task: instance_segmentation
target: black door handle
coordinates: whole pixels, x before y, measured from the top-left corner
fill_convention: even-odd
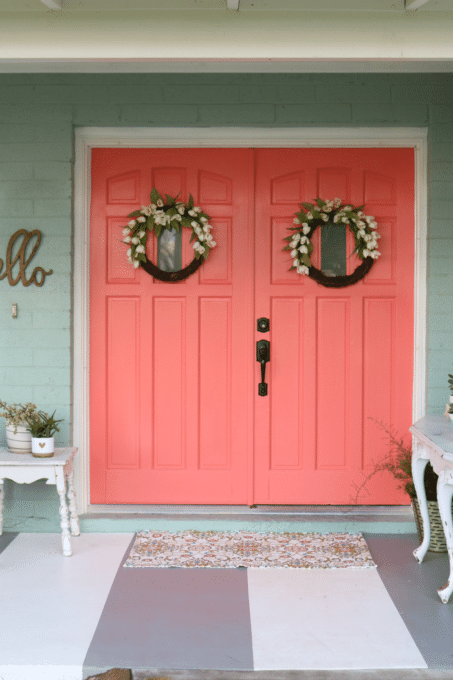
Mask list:
[[[270,342],[266,340],[261,340],[256,342],[256,359],[261,365],[261,382],[258,386],[258,392],[259,396],[266,396],[268,393],[268,386],[265,381],[265,377],[266,363],[270,361]]]

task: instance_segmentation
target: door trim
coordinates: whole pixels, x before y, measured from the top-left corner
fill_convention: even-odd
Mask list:
[[[413,422],[424,416],[426,401],[426,350],[427,258],[427,128],[195,128],[112,128],[86,127],[76,129],[75,136],[73,320],[73,407],[72,411],[73,443],[80,450],[75,472],[75,488],[81,513],[99,512],[110,506],[91,506],[89,502],[89,230],[91,171],[91,149],[95,147],[125,147],[129,146],[150,148],[169,147],[301,147],[405,147],[414,148],[415,162],[415,200],[414,337]],[[136,512],[149,512],[148,506],[121,506],[121,512],[134,507]]]

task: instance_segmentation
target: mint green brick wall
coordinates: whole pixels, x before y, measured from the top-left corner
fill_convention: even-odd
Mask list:
[[[76,126],[285,126],[413,126],[429,128],[429,224],[427,409],[441,414],[447,397],[446,374],[453,369],[453,76],[446,74],[57,74],[1,74],[0,79],[0,257],[4,259],[9,238],[18,228],[39,229],[44,238],[27,274],[37,265],[54,270],[42,288],[17,286],[11,288],[6,280],[0,281],[0,397],[8,402],[29,400],[65,419],[57,444],[71,443],[71,287],[74,133]],[[57,505],[54,488],[39,482],[29,486],[6,484],[5,527],[27,530],[58,529]],[[11,319],[11,302],[18,303],[18,319]],[[4,429],[0,425],[0,444],[4,442]]]

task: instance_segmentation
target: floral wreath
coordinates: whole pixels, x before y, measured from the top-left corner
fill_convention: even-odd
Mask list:
[[[299,274],[308,275],[322,285],[329,287],[344,287],[357,282],[370,270],[374,262],[381,254],[378,249],[378,239],[382,237],[376,230],[377,224],[373,216],[367,216],[362,212],[363,205],[355,208],[347,203],[343,205],[341,199],[336,198],[332,201],[316,198],[316,204],[302,203],[300,212],[295,212],[294,227],[289,228],[294,233],[283,240],[290,242],[282,249],[290,252],[294,262],[289,271],[294,270]],[[313,247],[311,239],[316,228],[327,224],[347,225],[354,235],[355,245],[353,252],[363,261],[351,275],[341,276],[328,276],[313,266],[310,257]]]
[[[127,254],[128,260],[136,268],[140,267],[159,280],[173,282],[183,280],[196,271],[209,254],[210,249],[217,246],[210,232],[209,216],[199,207],[194,206],[194,198],[190,194],[188,203],[177,201],[179,194],[174,198],[165,194],[166,202],[154,187],[150,194],[151,204],[133,212],[127,216],[133,218],[123,230],[123,242],[130,245]],[[190,242],[194,241],[193,246],[195,256],[192,262],[182,270],[175,272],[167,272],[162,270],[147,259],[146,252],[146,245],[148,233],[154,231],[157,238],[164,229],[180,231],[181,225],[193,229]]]

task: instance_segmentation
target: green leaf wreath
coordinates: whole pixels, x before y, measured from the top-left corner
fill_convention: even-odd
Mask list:
[[[355,241],[355,246],[352,254],[357,253],[358,258],[363,260],[367,258],[377,259],[381,254],[378,249],[378,240],[381,236],[376,230],[377,224],[373,216],[366,216],[362,210],[363,206],[354,207],[348,204],[342,204],[342,200],[336,197],[333,201],[317,198],[315,204],[309,203],[301,203],[300,212],[295,212],[294,227],[288,228],[294,233],[283,240],[288,242],[283,251],[290,251],[293,262],[290,271],[295,269],[298,274],[308,274],[312,264],[310,256],[313,250],[311,239],[315,230],[318,226],[337,225],[348,225],[353,234]]]
[[[164,229],[179,231],[182,226],[192,229],[191,240],[197,261],[201,257],[207,260],[210,249],[217,246],[210,232],[212,227],[209,223],[209,216],[200,207],[194,206],[194,198],[190,194],[188,203],[178,201],[178,196],[174,197],[165,194],[165,200],[155,187],[150,194],[151,204],[129,214],[128,217],[134,218],[123,229],[123,242],[130,245],[127,254],[128,260],[137,269],[142,262],[147,262],[146,251],[146,245],[148,233],[153,231],[158,238]]]

